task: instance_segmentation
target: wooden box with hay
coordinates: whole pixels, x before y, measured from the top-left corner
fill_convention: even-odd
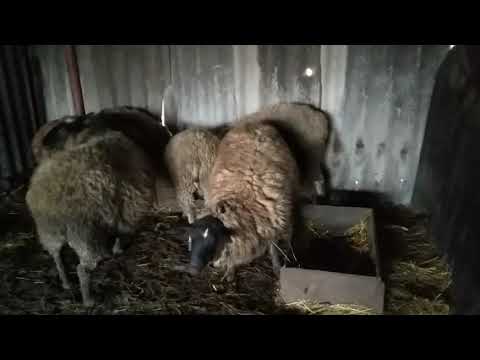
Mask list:
[[[383,313],[385,286],[381,276],[378,248],[375,237],[375,224],[373,211],[367,208],[332,206],[307,205],[301,209],[301,219],[293,237],[292,243],[297,261],[296,267],[291,266],[282,268],[280,275],[280,296],[286,303],[305,302],[355,306],[370,308],[379,314]]]

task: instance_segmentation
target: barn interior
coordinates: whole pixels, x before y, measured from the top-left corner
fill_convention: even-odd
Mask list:
[[[221,270],[211,267],[197,278],[174,270],[176,265],[188,262],[188,243],[180,229],[188,224],[179,209],[150,218],[135,235],[135,242],[119,256],[103,261],[92,276],[92,290],[98,301],[92,309],[82,306],[75,269],[79,259],[68,246],[61,253],[74,287],[70,290],[63,290],[54,262],[38,241],[35,223],[25,202],[30,179],[37,166],[33,158],[31,145],[34,134],[45,124],[68,115],[79,115],[125,105],[144,108],[157,115],[159,121],[183,129],[194,127],[210,128],[235,124],[236,120],[269,105],[284,102],[309,104],[327,114],[330,133],[324,157],[312,163],[326,175],[325,191],[310,200],[314,205],[372,208],[375,219],[375,236],[385,287],[383,315],[439,315],[480,313],[480,264],[476,259],[478,240],[474,211],[476,204],[476,112],[480,105],[477,88],[480,66],[479,46],[460,45],[26,45],[1,45],[0,51],[0,154],[0,314],[198,314],[259,315],[282,314],[313,315],[378,315],[373,309],[355,304],[298,301],[286,302],[278,294],[279,282],[266,255],[239,269],[236,283],[225,283]],[[360,242],[358,248],[364,247],[362,229],[337,238],[320,229],[310,229],[315,246],[305,249],[293,247],[297,256],[290,266],[369,276],[375,274],[375,266],[368,257],[344,244]]]

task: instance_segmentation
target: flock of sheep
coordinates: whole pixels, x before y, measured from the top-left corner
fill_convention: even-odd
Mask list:
[[[289,248],[295,221],[296,207],[302,201],[322,192],[323,173],[322,162],[329,133],[327,119],[323,113],[309,105],[294,103],[278,103],[236,120],[229,125],[216,128],[191,127],[178,132],[175,123],[163,125],[158,117],[143,109],[131,107],[120,107],[80,116],[69,116],[49,122],[37,131],[32,142],[33,155],[37,165],[29,184],[26,201],[35,222],[39,241],[54,259],[63,287],[68,290],[70,286],[60,254],[62,247],[67,243],[79,257],[77,269],[84,306],[93,306],[94,300],[90,293],[90,274],[101,260],[121,252],[147,216],[159,211],[172,211],[177,205],[188,220],[187,232],[191,262],[187,265],[179,264],[175,269],[197,275],[209,264],[225,269],[225,277],[229,282],[235,278],[235,269],[269,252],[274,270],[278,272],[281,266],[278,250],[282,240]]]

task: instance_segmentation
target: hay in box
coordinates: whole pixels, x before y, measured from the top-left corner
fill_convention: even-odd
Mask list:
[[[375,276],[375,265],[369,254],[369,250],[366,226],[364,223],[360,223],[342,235],[335,234],[331,234],[327,228],[319,226],[311,221],[306,221],[297,232],[296,237],[301,237],[299,243],[306,244],[303,246],[294,246],[294,252],[297,260],[296,267],[300,267],[306,269],[371,276]]]
[[[293,243],[299,262],[298,266],[289,266],[280,271],[280,297],[287,302],[296,302],[303,301],[336,304],[351,304],[370,308],[383,314],[384,304],[385,285],[380,276],[381,270],[378,248],[375,237],[375,228],[374,215],[371,209],[358,207],[305,204],[300,210],[297,226],[294,236]]]
[[[67,246],[63,254],[70,279],[75,286],[71,292],[63,290],[52,259],[40,246],[35,236],[34,227],[23,202],[24,191],[18,194],[9,202],[2,200],[0,217],[2,222],[0,233],[0,314],[243,314],[336,314],[357,315],[374,314],[370,309],[346,304],[329,305],[300,302],[285,305],[276,299],[278,282],[272,271],[270,259],[266,256],[239,270],[236,284],[228,284],[221,281],[223,274],[210,267],[198,278],[172,270],[174,266],[188,261],[188,253],[185,239],[178,238],[175,227],[185,224],[177,214],[160,214],[141,230],[129,248],[121,255],[102,262],[92,276],[92,290],[99,302],[92,310],[82,308],[75,266],[79,260]],[[450,276],[446,265],[426,238],[423,219],[404,212],[375,213],[380,235],[378,241],[391,264],[386,280],[386,314],[447,314],[449,310],[448,288],[450,283]],[[344,239],[358,254],[364,251],[361,231],[356,232],[352,230]],[[328,268],[345,266],[342,261],[319,264],[317,259],[313,266]],[[340,240],[314,229],[313,235],[327,239],[326,243]],[[296,254],[305,265],[308,259]],[[334,245],[330,250],[339,251]]]

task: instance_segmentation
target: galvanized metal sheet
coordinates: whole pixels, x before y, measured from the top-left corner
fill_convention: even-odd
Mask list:
[[[169,116],[176,116],[181,123],[207,127],[233,121],[239,117],[258,110],[261,106],[281,101],[299,101],[319,106],[329,114],[334,132],[327,153],[327,163],[333,186],[338,189],[374,191],[389,195],[393,201],[407,205],[410,201],[421,149],[427,111],[435,73],[449,46],[445,45],[158,45],[77,46],[86,110],[93,111],[116,105],[146,106],[160,114],[162,96],[169,85],[172,90],[165,112]],[[45,88],[49,116],[64,115],[74,109],[66,85],[65,66],[60,59],[63,54],[61,49],[55,50],[47,46],[43,51],[43,70],[47,78]]]
[[[86,112],[95,111],[115,106],[129,105],[145,107],[154,112],[160,113],[163,94],[165,89],[171,81],[170,76],[170,68],[169,49],[168,45],[152,45],[148,46],[130,45],[78,45],[76,47]]]

